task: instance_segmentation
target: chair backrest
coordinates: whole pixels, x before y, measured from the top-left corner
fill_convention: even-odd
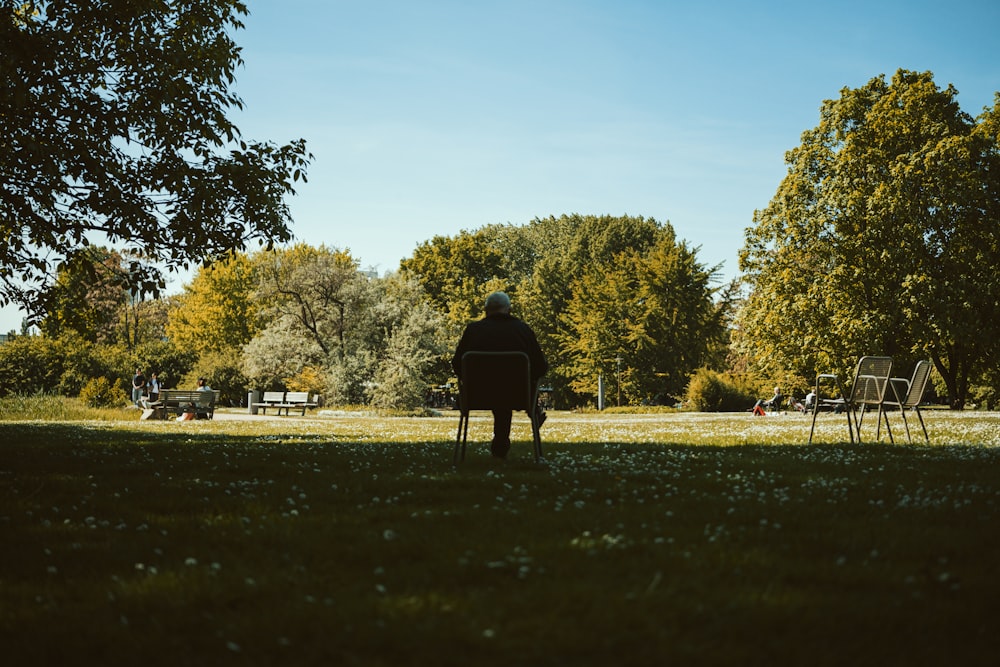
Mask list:
[[[497,352],[470,351],[463,354],[461,361],[461,374],[459,378],[459,407],[460,411],[492,409],[533,410],[534,392],[531,386],[530,362],[526,353],[517,351]]]
[[[915,366],[913,375],[910,381],[908,390],[905,397],[901,396],[899,397],[902,402],[901,407],[912,407],[919,406],[929,380],[931,369],[931,362],[928,360],[919,360]]]
[[[892,362],[891,357],[881,356],[864,356],[859,360],[850,393],[850,401],[857,405],[877,405],[882,404],[891,372]]]

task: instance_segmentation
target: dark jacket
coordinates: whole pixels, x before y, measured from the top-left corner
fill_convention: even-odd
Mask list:
[[[509,314],[496,313],[487,316],[481,320],[469,324],[464,331],[452,360],[452,367],[458,375],[461,371],[461,358],[464,353],[470,351],[523,351],[528,355],[533,383],[537,383],[538,379],[544,375],[548,369],[548,364],[532,329],[523,321]]]

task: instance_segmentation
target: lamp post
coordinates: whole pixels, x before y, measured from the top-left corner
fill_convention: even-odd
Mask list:
[[[615,360],[617,369],[617,406],[620,407],[621,403],[621,363],[622,359],[620,356],[616,356]]]

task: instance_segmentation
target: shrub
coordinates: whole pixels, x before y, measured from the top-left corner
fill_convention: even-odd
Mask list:
[[[297,374],[292,377],[284,378],[285,385],[288,391],[306,391],[312,394],[322,393],[325,383],[325,378],[322,369],[315,366],[307,365],[302,368]]]
[[[0,346],[0,397],[11,395],[31,395],[39,393],[50,393],[58,389],[64,370],[64,352],[56,341],[40,336],[20,336]]]
[[[754,401],[754,395],[743,388],[732,379],[722,374],[706,369],[699,369],[692,376],[687,389],[685,401],[689,409],[704,412],[723,412],[743,410]]]
[[[118,383],[110,380],[106,377],[102,376],[89,379],[80,390],[79,397],[80,401],[89,407],[98,408],[121,406],[127,402],[128,398]]]

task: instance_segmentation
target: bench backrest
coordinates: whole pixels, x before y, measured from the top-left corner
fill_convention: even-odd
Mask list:
[[[157,399],[168,406],[184,403],[192,403],[199,407],[213,407],[218,400],[219,394],[219,390],[204,391],[192,390],[178,390],[162,390]]]
[[[288,403],[307,403],[309,400],[309,392],[286,392],[285,397],[285,401]]]
[[[283,402],[284,398],[284,392],[278,391],[265,391],[263,394],[262,402],[269,403],[278,403]]]

